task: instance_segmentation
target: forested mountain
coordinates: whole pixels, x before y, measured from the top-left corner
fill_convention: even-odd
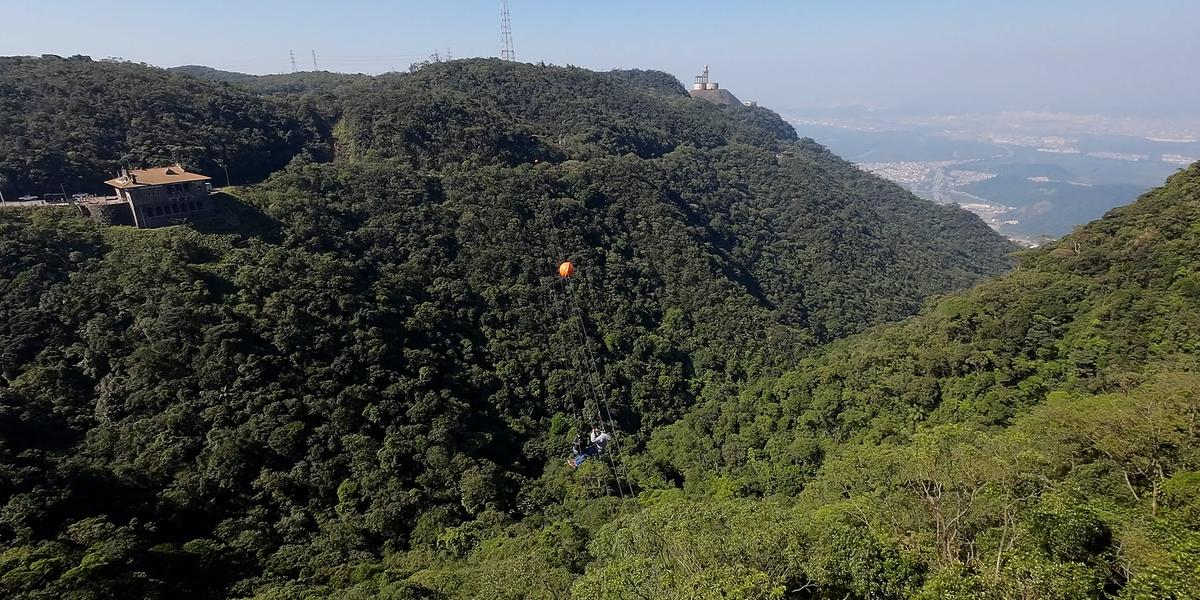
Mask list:
[[[310,146],[319,149],[320,133],[312,115],[282,102],[262,98],[238,89],[137,64],[91,60],[86,57],[0,57],[0,188],[11,198],[26,194],[38,195],[63,189],[69,193],[107,191],[103,183],[123,167],[136,168],[181,162],[207,173],[224,175],[224,164],[234,182],[261,180]]]
[[[796,495],[845,440],[900,440],[934,410],[910,411],[885,436],[871,433],[886,412],[817,431],[800,417],[772,418],[764,403],[733,412],[730,404],[799,382],[792,368],[831,360],[820,345],[911,314],[928,298],[1007,270],[1009,244],[963,210],[932,205],[851,166],[793,131],[769,109],[721,108],[689,98],[667,75],[641,71],[609,72],[480,60],[427,65],[411,74],[361,79],[296,94],[262,94],[140,66],[54,58],[6,60],[0,101],[20,107],[20,124],[48,118],[26,98],[127,98],[130,111],[156,123],[140,148],[173,148],[184,135],[172,113],[263,116],[261,135],[231,119],[207,131],[221,148],[288,148],[289,164],[265,181],[215,197],[228,211],[212,221],[156,230],[95,227],[68,211],[0,211],[0,592],[10,597],[564,597],[574,584],[581,595],[613,596],[610,585],[662,596],[694,588],[734,597],[796,584],[801,597],[846,595],[810,571],[763,571],[752,562],[697,555],[728,566],[703,587],[621,565],[647,563],[641,541],[611,545],[682,500],[737,520],[733,496]],[[596,422],[600,404],[612,408],[620,450],[611,462],[593,461],[574,472],[563,463],[577,429]],[[43,161],[47,181],[109,161],[108,146],[74,154],[48,140],[41,156],[76,156],[59,171]],[[897,549],[881,531],[877,548],[915,566],[897,590],[923,586],[924,562]],[[798,445],[778,454],[779,477],[752,476],[794,429]],[[947,419],[999,425],[1023,407],[1016,404],[985,419],[947,410]],[[566,258],[579,267],[576,276],[560,282],[553,271]],[[133,134],[116,120],[95,125],[116,136]],[[831,560],[828,567],[859,573],[855,559]],[[58,112],[83,118],[99,112],[73,105]],[[742,414],[764,428],[759,439],[738,421]],[[714,425],[703,417],[728,412],[736,423]],[[125,86],[102,83],[115,72]]]
[[[291,95],[311,93],[332,92],[343,86],[373,79],[371,75],[336,73],[325,71],[307,71],[279,74],[257,75],[220,70],[198,65],[186,65],[166,69],[170,72],[204,80],[226,83],[260,94],[284,97]]]
[[[165,69],[169,72],[185,75],[199,79],[229,83],[242,83],[251,82],[256,80],[261,76],[237,72],[221,70],[206,66],[200,65],[184,65]]]
[[[1200,598],[1200,207],[1199,162],[1153,191],[1045,249],[1025,255],[1017,272],[943,299],[915,318],[834,343],[779,377],[766,377],[742,387],[737,397],[715,396],[672,425],[657,429],[635,471],[664,491],[649,506],[603,527],[588,547],[595,560],[574,587],[576,595],[620,598],[683,597],[700,586],[731,597],[904,598]],[[552,573],[555,563],[530,561]]]

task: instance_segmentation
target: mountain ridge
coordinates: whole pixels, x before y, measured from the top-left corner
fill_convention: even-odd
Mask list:
[[[1012,246],[967,212],[926,203],[830,154],[764,108],[721,108],[690,98],[660,73],[640,71],[600,72],[478,59],[425,65],[414,73],[341,82],[319,76],[308,91],[257,93],[143,67],[49,60],[0,72],[0,91],[55,83],[76,96],[152,97],[168,126],[172,101],[186,108],[217,100],[293,127],[238,147],[277,149],[288,163],[216,196],[240,222],[202,221],[154,230],[97,226],[63,210],[0,211],[0,500],[2,588],[10,596],[220,597],[326,595],[340,582],[368,578],[404,597],[438,597],[458,588],[426,570],[428,558],[452,570],[502,529],[560,520],[546,536],[578,550],[620,512],[634,508],[622,490],[661,494],[654,433],[711,401],[786,368],[827,342],[914,313],[925,299],[1008,270]],[[603,403],[630,468],[618,481],[600,460],[573,472],[564,463],[573,435],[601,419]],[[124,157],[101,148],[69,166],[76,174]],[[555,581],[569,585],[591,561],[565,555]],[[157,128],[140,148],[171,153],[173,128]],[[383,574],[382,560],[412,561],[414,580]],[[110,72],[133,73],[126,90],[91,84]],[[563,259],[575,262],[576,275],[561,282],[555,272]],[[109,120],[104,130],[118,138],[129,124]],[[36,119],[43,109],[16,102]],[[67,151],[46,143],[47,158]]]

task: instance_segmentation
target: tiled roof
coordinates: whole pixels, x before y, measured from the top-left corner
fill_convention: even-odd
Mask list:
[[[125,189],[148,186],[164,185],[197,181],[207,181],[212,178],[196,173],[188,172],[179,165],[148,169],[130,170],[127,175],[123,175],[105,182],[106,184],[116,188]]]

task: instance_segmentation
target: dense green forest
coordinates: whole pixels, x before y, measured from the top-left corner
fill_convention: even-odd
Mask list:
[[[1023,255],[1016,272],[940,297],[1011,269],[1010,245],[967,212],[926,202],[839,159],[763,108],[719,108],[691,98],[669,75],[648,71],[611,72],[480,60],[427,64],[411,74],[347,78],[310,74],[294,88],[208,81],[134,65],[48,58],[8,60],[0,79],[67,96],[86,96],[111,68],[137,74],[122,94],[189,106],[207,93],[289,121],[263,129],[288,164],[263,181],[214,196],[225,208],[215,219],[156,230],[96,226],[65,210],[0,211],[0,594],[6,597],[153,598],[1191,598],[1200,584],[1200,455],[1195,451],[1200,398],[1195,358],[1200,336],[1200,165],[1049,248]],[[602,419],[601,406],[611,409],[619,446],[575,471],[564,464],[575,432]],[[159,128],[148,144],[167,148],[178,131]],[[97,150],[78,165],[126,159]],[[561,282],[554,268],[567,258],[579,269]],[[66,151],[47,139],[45,155]]]
[[[187,65],[167,69],[168,72],[184,75],[198,79],[232,84],[236,87],[259,94],[273,96],[285,100],[296,95],[335,92],[341,87],[371,80],[372,76],[353,74],[336,73],[325,71],[305,71],[286,74],[252,75],[243,73],[220,70],[198,65]]]
[[[258,181],[286,164],[299,153],[322,155],[320,119],[303,105],[259,97],[251,92],[136,64],[93,60],[82,56],[65,58],[0,57],[0,188],[9,199],[28,194],[92,192],[108,191],[103,183],[123,167],[138,168],[181,162],[223,180],[225,165],[233,182]]]

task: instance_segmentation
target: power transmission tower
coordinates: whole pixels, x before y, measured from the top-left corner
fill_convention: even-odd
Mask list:
[[[292,73],[297,73],[297,67],[296,60],[294,55],[294,51],[289,50],[290,62],[291,60]]]
[[[316,55],[315,53],[315,49],[314,49],[312,50],[311,51],[312,55],[313,69],[315,71],[319,71]]]
[[[502,45],[501,59],[508,61],[515,61],[515,54],[513,46],[510,17],[509,6],[508,0],[501,0],[501,23]]]
[[[451,49],[448,47],[446,51],[445,60],[448,61],[452,60]]]

